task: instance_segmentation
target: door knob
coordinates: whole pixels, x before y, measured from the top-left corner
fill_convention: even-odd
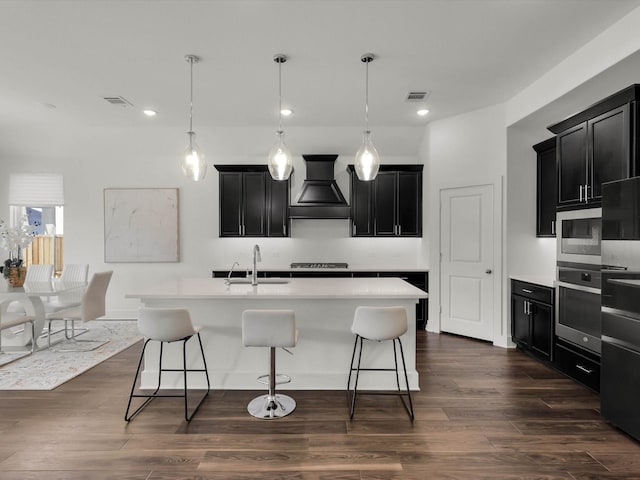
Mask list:
[[[492,270],[490,269],[488,269],[484,272],[487,274],[492,274]]]

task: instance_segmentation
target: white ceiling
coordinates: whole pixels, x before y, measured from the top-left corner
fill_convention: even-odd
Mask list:
[[[194,66],[194,128],[201,139],[221,128],[277,129],[277,65],[271,60],[275,53],[286,53],[290,60],[283,65],[283,97],[296,113],[283,121],[289,144],[296,142],[294,131],[314,129],[363,130],[365,65],[359,61],[362,53],[373,52],[377,57],[370,65],[370,127],[386,150],[399,154],[415,154],[426,122],[505,101],[640,4],[640,0],[133,0],[0,0],[0,154],[9,154],[25,146],[11,143],[27,131],[37,147],[37,132],[71,130],[78,136],[87,128],[170,129],[187,132],[188,121],[189,66],[183,56],[194,53],[203,59]],[[426,119],[415,116],[418,104],[403,101],[410,90],[432,91],[424,105],[432,111]],[[129,108],[115,107],[102,99],[107,96],[123,96],[135,106]],[[345,135],[344,143],[331,148],[353,150],[358,147]],[[143,107],[159,111],[153,120],[142,116]]]

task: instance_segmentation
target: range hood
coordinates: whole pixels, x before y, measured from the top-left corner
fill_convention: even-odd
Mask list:
[[[334,165],[338,155],[302,155],[306,165],[307,176],[296,199],[295,204],[290,205],[290,218],[295,219],[345,219],[350,217],[350,209],[334,178]]]

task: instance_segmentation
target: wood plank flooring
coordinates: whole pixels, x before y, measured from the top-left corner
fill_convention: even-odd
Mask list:
[[[359,480],[464,479],[627,480],[640,479],[640,444],[604,422],[600,416],[598,396],[519,351],[496,348],[486,343],[450,335],[419,332],[417,342],[421,392],[414,393],[416,420],[411,424],[397,397],[360,397],[354,419],[349,421],[345,392],[291,391],[299,406],[293,415],[277,421],[261,421],[246,414],[246,404],[258,391],[213,391],[189,425],[183,421],[180,399],[157,399],[129,424],[122,419],[141,343],[134,346],[51,392],[0,392],[0,479],[17,480],[107,480],[216,479]]]

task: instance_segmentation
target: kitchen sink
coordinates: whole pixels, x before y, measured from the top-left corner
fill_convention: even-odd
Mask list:
[[[285,278],[259,278],[257,281],[258,285],[263,284],[286,284],[290,283],[290,280]],[[229,284],[246,284],[250,285],[252,282],[251,278],[230,278],[225,281]]]

